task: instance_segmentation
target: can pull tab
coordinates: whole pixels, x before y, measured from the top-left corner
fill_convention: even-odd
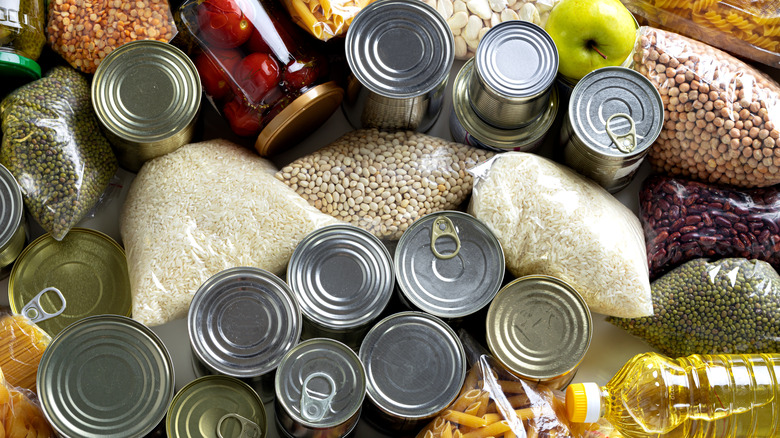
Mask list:
[[[62,293],[56,287],[48,287],[42,290],[23,307],[21,311],[21,314],[27,317],[34,323],[40,322],[61,315],[66,307],[66,300]],[[42,296],[48,292],[52,292],[56,294],[62,302],[62,306],[58,310],[53,313],[49,313],[44,310],[43,309],[40,303]]]
[[[437,216],[433,222],[431,233],[431,250],[437,258],[445,260],[450,259],[456,256],[460,250],[461,244],[453,223],[447,216]],[[451,254],[442,254],[436,249],[435,242],[440,238],[446,236],[450,237],[456,242],[456,248]]]
[[[332,377],[322,372],[317,372],[309,375],[304,381],[301,392],[300,408],[302,417],[307,421],[316,422],[321,420],[327,414],[331,402],[336,394],[336,384]],[[315,393],[308,388],[309,382],[313,379],[318,377],[326,379],[330,387],[330,392],[322,397],[313,397]],[[321,394],[316,395],[321,396]]]
[[[606,131],[612,141],[617,147],[618,150],[624,153],[631,153],[636,149],[637,143],[634,120],[627,114],[623,113],[616,113],[609,117],[605,125]],[[615,134],[610,127],[610,122],[616,117],[627,119],[630,123],[630,128],[628,133],[620,135]]]
[[[225,438],[221,431],[223,422],[230,418],[237,420],[241,427],[239,434],[236,438],[259,438],[262,436],[262,432],[259,426],[252,421],[244,417],[234,413],[228,413],[220,418],[217,424],[217,434],[219,438]]]

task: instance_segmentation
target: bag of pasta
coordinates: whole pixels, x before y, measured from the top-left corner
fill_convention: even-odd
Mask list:
[[[320,40],[327,41],[334,37],[345,35],[350,24],[356,15],[366,6],[375,0],[282,0],[282,2],[295,23]]]
[[[780,8],[776,0],[621,0],[628,9],[638,16],[647,20],[654,26],[661,27],[704,42],[735,54],[775,67],[780,63]]]
[[[0,314],[0,367],[4,372],[6,381],[12,386],[36,391],[36,383],[37,369],[44,351],[51,341],[51,337],[25,316],[12,314],[9,309],[1,309]]]
[[[51,438],[55,437],[54,433],[46,419],[38,403],[35,394],[28,390],[14,387],[8,384],[3,375],[2,369],[0,369],[0,438]]]

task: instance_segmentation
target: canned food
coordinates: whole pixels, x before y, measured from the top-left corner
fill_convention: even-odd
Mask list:
[[[501,289],[489,307],[486,322],[486,338],[489,349],[498,362],[511,373],[525,380],[544,384],[553,389],[562,389],[572,380],[590,344],[592,333],[592,321],[590,312],[585,302],[578,292],[565,282],[554,277],[542,275],[531,275],[514,280]]]
[[[357,425],[366,391],[366,377],[363,365],[355,352],[346,345],[334,340],[323,338],[316,338],[302,342],[287,353],[277,369],[275,384],[276,397],[275,406],[277,425],[280,434],[289,438],[316,438],[320,437],[339,438],[346,437]]]
[[[163,420],[174,393],[173,365],[165,344],[147,327],[129,318],[115,315],[101,315],[83,319],[70,325],[56,336],[45,350],[39,365],[37,380],[38,394],[43,412],[58,436],[80,438],[103,437],[140,437],[152,431]]]
[[[13,267],[9,279],[8,289],[10,306],[14,313],[22,313],[28,303],[38,300],[40,312],[53,314],[55,309],[65,308],[64,312],[55,317],[37,322],[38,326],[53,337],[70,324],[93,315],[110,314],[131,316],[131,292],[125,252],[112,238],[98,231],[82,228],[72,228],[62,241],[57,241],[49,234],[43,235],[28,245],[22,252]],[[50,288],[56,288],[62,294],[41,292]]]
[[[530,152],[539,148],[543,143],[546,135],[555,121],[558,113],[559,103],[559,95],[556,88],[552,87],[545,107],[534,121],[521,127],[510,129],[499,128],[483,120],[475,111],[472,105],[468,88],[474,69],[474,57],[466,62],[458,73],[453,83],[452,96],[453,105],[449,120],[450,132],[454,140],[461,143],[497,152],[516,151]]]
[[[418,431],[423,422],[437,415],[454,401],[464,382],[466,371],[465,352],[459,339],[451,328],[437,317],[421,312],[402,312],[391,315],[378,323],[367,334],[360,347],[359,356],[365,367],[367,379],[367,394],[370,402],[366,404],[366,418],[377,427],[393,433],[405,433]]]
[[[619,191],[628,185],[663,127],[664,111],[661,95],[652,83],[640,73],[624,67],[605,67],[587,74],[574,88],[562,130],[563,152],[565,163],[582,174],[592,179],[612,193]]]
[[[287,281],[301,307],[303,318],[303,329],[302,338],[329,337],[343,342],[356,349],[366,332],[384,309],[391,298],[394,286],[394,275],[390,254],[380,240],[367,231],[351,225],[332,225],[320,229],[307,235],[294,250],[287,268]]]
[[[106,136],[114,147],[119,164],[129,171],[137,172],[146,161],[173,151],[191,140],[200,107],[200,80],[194,64],[182,51],[169,44],[154,40],[132,41],[121,46],[105,57],[95,72],[91,88],[91,95],[96,114]]]
[[[200,437],[205,438],[238,437],[267,437],[266,411],[262,401],[258,395],[249,385],[233,377],[212,375],[198,378],[184,386],[174,397],[167,411],[165,426],[168,438],[183,438]]]
[[[475,55],[475,67],[468,84],[468,91],[473,109],[480,118],[493,126],[504,129],[514,129],[531,123],[546,109],[550,93],[558,70],[558,51],[551,37],[539,26],[528,21],[513,20],[500,23],[492,27],[481,40]]]
[[[255,267],[237,267],[222,271],[204,282],[195,294],[190,305],[187,322],[196,375],[221,374],[241,379],[248,383],[260,393],[263,401],[273,400],[273,387],[274,371],[287,351],[297,344],[301,333],[301,311],[291,291],[285,282],[270,272]]]
[[[429,214],[415,221],[400,238],[394,256],[397,283],[405,301],[414,310],[421,310],[445,319],[456,319],[471,315],[489,304],[501,286],[505,269],[504,253],[496,236],[481,221],[466,213],[455,211],[443,211]]]
[[[447,79],[454,60],[454,39],[446,22],[434,8],[422,2],[414,0],[384,0],[367,5],[356,17],[348,29],[345,44],[346,56],[352,75],[343,106],[348,121],[355,128],[376,128],[390,130],[411,130],[422,132],[429,130],[437,119],[443,106]]]
[[[17,181],[7,168],[0,164],[0,279],[10,274],[10,266],[17,258],[24,248],[26,237],[26,231],[22,193]]]

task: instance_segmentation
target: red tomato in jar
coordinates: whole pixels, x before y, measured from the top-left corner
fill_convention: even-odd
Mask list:
[[[221,48],[233,48],[239,46],[248,40],[254,29],[252,22],[242,11],[234,0],[206,0],[198,6],[198,23],[201,36],[209,46]]]
[[[226,96],[231,89],[230,84],[230,73],[235,66],[241,59],[241,54],[237,50],[231,49],[214,49],[211,54],[204,52],[198,55],[194,61],[197,70],[199,74],[204,91],[214,99],[219,100]]]
[[[259,134],[261,127],[261,114],[257,111],[244,103],[239,97],[225,104],[223,108],[223,112],[231,128],[236,135],[249,137]]]
[[[251,101],[255,102],[260,102],[268,91],[272,90],[279,83],[280,71],[278,64],[272,57],[264,53],[252,53],[244,58],[236,67],[234,71],[234,76],[238,85],[244,92]]]
[[[297,91],[310,86],[317,80],[321,73],[325,72],[327,68],[325,61],[322,56],[318,56],[313,59],[305,62],[301,61],[292,61],[285,67],[283,80],[285,87],[288,91]]]

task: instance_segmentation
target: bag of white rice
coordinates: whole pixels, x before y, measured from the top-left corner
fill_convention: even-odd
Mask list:
[[[634,318],[653,314],[653,310],[643,232],[638,219],[630,210],[597,184],[554,162],[534,154],[512,152],[502,154],[472,169],[475,180],[469,212],[484,222],[496,234],[504,250],[508,269],[515,276],[542,274],[553,276],[567,282],[581,294],[593,312],[614,316]]]
[[[126,251],[133,299],[133,318],[145,324],[156,325],[186,316],[191,299],[201,284],[213,275],[225,269],[240,266],[258,267],[279,275],[283,273],[295,247],[307,234],[323,226],[339,222],[333,218],[316,210],[285,184],[275,179],[273,165],[244,148],[225,140],[217,140],[189,145],[145,163],[130,187],[121,217],[120,228]]]

